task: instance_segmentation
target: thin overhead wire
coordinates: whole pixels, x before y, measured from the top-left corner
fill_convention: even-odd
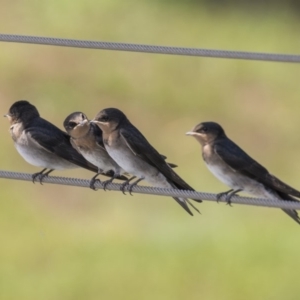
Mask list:
[[[192,56],[207,57],[235,59],[255,60],[262,61],[285,62],[294,63],[300,63],[300,55],[252,52],[236,51],[221,50],[197,48],[179,47],[153,45],[126,43],[83,40],[47,37],[6,34],[0,34],[0,41],[5,42],[24,43],[56,46],[69,47],[96,49],[122,51],[140,52],[149,53]]]
[[[217,201],[217,194],[194,191],[185,190],[169,189],[158,188],[145,186],[134,186],[132,191],[133,193],[144,194],[164,196],[181,197],[186,198],[198,199],[210,201]],[[300,210],[300,202],[286,201],[281,201],[274,199],[265,199],[245,197],[233,196],[230,201],[234,204],[239,204],[257,206],[269,207],[278,208],[293,209]],[[43,179],[43,183],[55,184],[89,188],[90,180],[74,178],[50,176]],[[32,174],[0,170],[0,178],[18,180],[28,181],[32,182]],[[112,183],[107,186],[107,190],[116,191],[120,191],[121,184]],[[103,189],[102,183],[97,182],[95,186],[98,189]],[[219,202],[226,202],[222,197]]]

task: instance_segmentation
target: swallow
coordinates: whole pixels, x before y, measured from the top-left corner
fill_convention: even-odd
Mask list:
[[[63,125],[65,129],[70,136],[70,140],[73,147],[88,161],[94,165],[97,166],[98,170],[97,174],[91,179],[90,183],[90,187],[95,190],[95,186],[96,178],[101,174],[110,174],[112,179],[102,182],[104,189],[108,183],[112,182],[113,179],[127,180],[128,178],[122,175],[127,173],[110,157],[106,150],[104,146],[101,129],[94,123],[90,123],[87,117],[84,113],[80,112],[74,112],[67,117],[64,122]]]
[[[30,164],[43,168],[43,170],[32,175],[33,183],[38,176],[41,184],[42,180],[55,170],[71,169],[81,167],[97,173],[97,167],[90,163],[79,153],[72,147],[70,140],[70,136],[45,119],[41,118],[39,113],[35,106],[24,100],[15,102],[10,108],[9,112],[4,116],[8,118],[10,125],[10,133],[16,148],[20,155]]]
[[[73,147],[88,161],[98,167],[98,173],[91,179],[90,186],[94,190],[97,176],[101,174],[109,174],[112,179],[102,182],[105,191],[107,185],[115,179],[125,180],[125,183],[122,184],[120,190],[125,194],[124,187],[136,177],[132,177],[129,179],[123,174],[129,175],[110,157],[105,148],[102,136],[102,130],[94,123],[90,122],[85,114],[81,112],[74,112],[66,118],[63,125],[71,138],[70,140]],[[169,163],[172,168],[177,167],[177,165]],[[162,155],[165,160],[167,158]]]
[[[185,134],[190,135],[195,137],[202,147],[202,157],[208,169],[223,183],[232,189],[223,193],[218,194],[218,200],[224,195],[226,195],[225,199],[230,205],[230,198],[235,194],[242,191],[260,198],[297,201],[294,197],[300,198],[300,192],[280,180],[273,175],[264,167],[252,158],[230,139],[226,135],[222,127],[218,124],[214,122],[204,122],[197,125],[190,131]],[[300,220],[297,211],[289,209],[281,209],[288,215],[300,225]]]
[[[123,112],[115,108],[108,108],[99,112],[91,122],[97,124],[102,131],[104,145],[108,153],[118,165],[127,172],[133,175],[137,180],[128,186],[129,191],[142,180],[144,180],[156,187],[181,189],[186,190],[194,190],[190,186],[173,171],[171,166],[166,161],[164,156],[160,155],[158,151],[153,147],[136,127],[132,125]],[[190,202],[188,199],[173,197],[191,216],[193,214],[187,204],[188,202],[197,212],[198,210]],[[201,202],[200,199],[195,201]]]

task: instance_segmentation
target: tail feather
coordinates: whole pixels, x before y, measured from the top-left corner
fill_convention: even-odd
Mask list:
[[[179,189],[186,190],[196,191],[194,189],[185,183],[183,186],[181,183],[181,185],[175,182],[173,182],[171,183],[172,187]],[[190,199],[199,203],[203,202],[202,201],[201,199],[196,199],[190,198]]]
[[[299,224],[300,224],[300,218],[296,210],[288,209],[281,209],[295,221]],[[285,193],[276,191],[278,192],[276,193],[284,200],[288,200],[296,202],[298,202],[300,201],[291,196]]]
[[[193,214],[188,206],[186,202],[186,199],[174,197],[172,198],[175,199],[176,202],[187,212],[192,216],[193,216]],[[199,212],[198,209],[196,209],[192,204],[191,206]]]
[[[285,209],[281,209],[295,221],[299,224],[300,224],[300,219],[298,214],[297,211],[293,210]]]
[[[188,200],[190,199],[185,199],[188,204],[193,208],[200,214],[201,214],[199,210]],[[194,200],[193,198],[192,200]],[[201,202],[202,202],[202,201],[201,200]]]
[[[173,197],[178,203],[179,204],[191,215],[193,216],[193,215],[188,205],[187,204],[187,203],[194,209],[199,213],[201,212],[188,200],[190,199],[182,198]],[[175,188],[179,188],[173,183],[171,183],[169,182],[171,186],[171,187]],[[203,202],[200,200],[195,200],[198,202]],[[193,198],[192,200],[194,200]]]
[[[185,198],[179,197],[173,197],[178,204],[187,212],[192,216],[193,216],[193,214],[191,210],[188,205],[188,204],[199,213],[201,212],[189,201],[190,200]],[[165,182],[160,185],[155,184],[157,185],[155,186],[159,186],[164,188],[169,187],[177,189],[179,189],[181,188],[177,186],[176,183],[172,182],[171,183],[168,179],[168,183],[167,186]],[[200,202],[202,201],[200,200],[196,200]]]

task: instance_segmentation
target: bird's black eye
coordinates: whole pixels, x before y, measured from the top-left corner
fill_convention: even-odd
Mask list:
[[[70,128],[73,128],[77,126],[78,125],[74,122],[70,121],[68,124]]]
[[[200,131],[203,133],[207,133],[208,132],[208,128],[205,126],[203,126]]]
[[[82,112],[81,114],[81,117],[84,121],[85,117],[85,116]]]
[[[108,122],[109,121],[109,117],[107,116],[102,116],[101,119],[102,122]]]

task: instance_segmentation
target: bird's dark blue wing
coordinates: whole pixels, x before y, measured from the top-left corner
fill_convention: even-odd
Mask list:
[[[230,166],[233,170],[258,181],[266,186],[270,188],[296,197],[300,197],[300,192],[286,184],[268,172],[269,171],[253,159],[237,145],[229,139],[221,139],[214,144],[214,150],[225,163]]]
[[[166,162],[164,156],[161,155],[147,140],[139,131],[139,130],[130,123],[130,131],[123,128],[120,129],[120,135],[124,140],[127,145],[132,151],[135,155],[141,158],[141,159],[157,169],[166,177],[169,182],[175,186],[180,189],[195,190],[190,186],[174,172],[170,166]]]
[[[64,159],[79,166],[92,171],[97,172],[97,167],[88,162],[77,150],[73,148],[71,144],[69,135],[61,130],[57,127],[51,123],[41,118],[35,120],[25,128],[26,131],[36,143],[42,147],[47,151],[51,152]]]

